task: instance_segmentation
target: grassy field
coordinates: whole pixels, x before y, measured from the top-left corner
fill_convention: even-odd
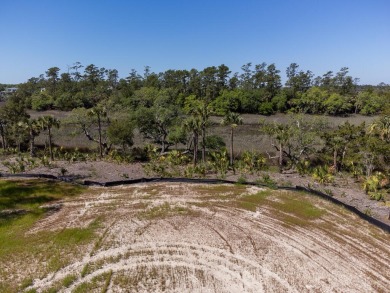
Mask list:
[[[261,118],[268,122],[273,121],[281,123],[288,123],[288,115],[284,114],[278,114],[270,116],[266,116],[251,114],[243,114],[243,125],[238,126],[235,131],[235,150],[238,154],[245,150],[254,150],[262,152],[273,151],[269,139],[265,136],[260,134],[259,129],[259,122]],[[65,147],[92,148],[97,148],[96,143],[87,140],[84,134],[78,134],[74,125],[65,125],[58,130],[54,128],[53,133],[53,140],[56,145]],[[358,125],[363,122],[370,123],[377,117],[373,116],[352,115],[347,117],[336,117],[324,116],[306,115],[309,117],[322,117],[328,120],[330,125],[335,127],[348,121],[352,124]],[[221,136],[228,147],[230,141],[230,131],[229,127],[220,125],[221,117],[212,116],[210,120],[211,125],[207,133]],[[28,111],[32,118],[36,118],[43,115],[52,115],[63,120],[69,115],[69,112],[56,111],[53,110],[44,112]],[[136,130],[134,140],[134,146],[143,146],[145,142],[140,134]],[[46,139],[43,133],[37,139],[37,144],[44,144]],[[178,147],[184,147],[182,144]]]

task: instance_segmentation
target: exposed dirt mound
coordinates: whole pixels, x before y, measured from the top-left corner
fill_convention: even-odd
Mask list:
[[[41,220],[30,233],[51,229],[86,226],[94,219],[100,218],[102,226],[100,236],[81,259],[41,279],[35,279],[29,289],[35,288],[39,292],[64,284],[65,279],[72,280],[59,290],[66,292],[99,292],[103,286],[110,292],[376,292],[385,292],[390,286],[390,236],[348,212],[328,202],[302,194],[265,190],[255,187],[224,185],[209,186],[197,184],[159,184],[123,186],[108,189],[93,188],[90,195],[64,202],[61,210]]]

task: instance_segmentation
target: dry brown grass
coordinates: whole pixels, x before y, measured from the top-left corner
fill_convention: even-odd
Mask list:
[[[265,116],[253,114],[243,114],[243,125],[238,126],[235,132],[235,146],[237,154],[245,150],[257,151],[264,152],[273,150],[270,144],[270,140],[265,136],[260,134],[259,129],[259,120],[264,119],[267,121],[273,121],[281,123],[288,123],[288,114],[278,114],[270,116]],[[66,147],[90,148],[97,149],[96,143],[87,140],[84,134],[71,135],[75,132],[75,125],[64,125],[59,130],[55,129],[53,131],[54,141],[56,145]],[[373,116],[351,115],[347,117],[335,117],[325,116],[331,125],[336,126],[342,124],[347,121],[356,125],[366,121],[367,125],[377,117]],[[230,131],[229,126],[220,126],[221,117],[214,116],[210,118],[211,126],[209,129],[209,134],[220,135],[228,146],[230,142]],[[70,112],[52,110],[43,112],[31,111],[27,111],[33,119],[45,115],[52,115],[64,121],[69,116]],[[136,130],[134,140],[134,146],[143,146],[145,142],[141,135]],[[45,137],[41,133],[36,142],[43,145],[45,142]],[[316,115],[306,115],[312,117],[325,117]],[[178,147],[184,147],[182,144]]]

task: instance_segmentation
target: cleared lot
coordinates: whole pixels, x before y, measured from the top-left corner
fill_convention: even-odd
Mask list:
[[[20,259],[2,260],[0,268],[6,283],[17,280],[20,284],[25,283],[25,291],[100,292],[104,289],[108,292],[340,292],[385,292],[390,286],[390,236],[360,219],[346,210],[310,195],[235,185],[172,184],[156,183],[110,188],[90,188],[78,196],[63,199],[61,209],[41,218],[27,230],[23,237],[36,237],[45,233],[56,235],[62,231],[92,230],[93,235],[74,245],[71,253],[63,254],[61,265],[49,269],[50,259],[43,262],[45,249],[27,258],[19,252]]]

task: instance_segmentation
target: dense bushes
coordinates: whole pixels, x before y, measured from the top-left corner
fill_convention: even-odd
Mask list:
[[[48,69],[45,77],[33,78],[20,85],[18,90],[0,110],[0,142],[4,151],[12,149],[18,153],[28,150],[34,155],[34,140],[41,131],[46,131],[38,120],[29,118],[26,109],[41,111],[54,109],[72,111],[67,122],[76,131],[97,146],[99,152],[64,151],[56,148],[50,156],[54,159],[81,160],[107,159],[119,162],[148,159],[148,171],[167,176],[206,176],[210,171],[224,177],[229,170],[254,174],[276,160],[280,171],[292,170],[304,174],[311,174],[319,183],[330,184],[337,172],[349,172],[358,180],[367,182],[367,192],[378,194],[379,190],[371,190],[372,183],[378,171],[388,179],[390,160],[390,86],[383,84],[376,86],[357,86],[357,80],[348,75],[348,68],[342,68],[338,73],[328,72],[322,76],[314,77],[313,72],[300,70],[298,64],[292,63],[286,70],[287,79],[283,87],[280,72],[274,64],[244,64],[241,73],[232,73],[226,65],[208,67],[202,70],[168,70],[157,74],[146,68],[143,76],[133,70],[125,79],[120,79],[116,70],[108,70],[89,65],[81,72],[82,65],[78,63],[67,73],[59,74],[60,69],[56,67]],[[269,160],[261,154],[245,151],[239,155],[233,151],[233,129],[239,124],[235,122],[228,123],[231,131],[229,152],[222,138],[208,134],[211,115],[240,117],[239,113],[249,113],[271,115],[277,112],[294,113],[285,123],[261,121],[259,135],[268,135],[276,152],[275,156],[268,154]],[[369,115],[382,113],[381,118],[368,125],[355,126],[346,123],[333,129],[318,117],[301,115],[305,113],[345,116],[354,113]],[[154,143],[159,147],[152,151],[142,147],[132,148],[134,130],[148,143]],[[21,170],[26,165],[23,159],[7,164],[10,169]],[[50,161],[46,150],[45,155],[45,162]]]
[[[117,71],[98,67],[92,64],[85,67],[84,73],[79,72],[83,66],[79,63],[72,67],[73,72],[59,74],[60,69],[56,67],[48,68],[45,77],[32,78],[25,83],[20,85],[16,95],[29,107],[35,110],[41,111],[49,109],[55,109],[68,111],[80,107],[90,108],[101,102],[105,102],[120,108],[128,108],[134,111],[141,107],[150,108],[158,97],[168,97],[170,104],[183,108],[186,97],[193,95],[200,99],[205,99],[212,104],[216,114],[222,115],[226,112],[249,113],[268,115],[278,112],[294,112],[314,114],[345,115],[353,113],[360,113],[364,115],[372,115],[378,113],[390,105],[390,85],[383,84],[376,86],[357,86],[357,80],[348,75],[348,68],[341,68],[339,72],[334,73],[330,71],[321,76],[315,77],[311,71],[301,71],[298,64],[292,63],[286,70],[287,79],[283,87],[281,82],[282,76],[274,64],[269,65],[265,63],[254,65],[248,63],[243,66],[241,73],[232,73],[226,65],[207,67],[200,71],[195,69],[187,70],[169,70],[158,73],[151,72],[150,68],[146,66],[144,75],[139,74],[133,69],[127,78],[120,79]]]

